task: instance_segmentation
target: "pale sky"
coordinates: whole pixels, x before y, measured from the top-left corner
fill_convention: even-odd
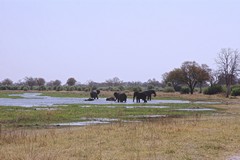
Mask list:
[[[240,49],[240,0],[0,0],[0,81],[9,78],[15,82],[22,80],[26,77],[43,78],[47,81],[59,79],[64,85],[69,77],[74,77],[78,82],[85,83],[89,80],[100,82],[116,77],[124,81],[140,81],[145,82],[149,79],[155,78],[157,80],[161,81],[163,73],[171,71],[175,68],[179,68],[184,61],[195,61],[200,64],[207,64],[212,70],[216,68],[215,60],[221,48],[227,48]]]

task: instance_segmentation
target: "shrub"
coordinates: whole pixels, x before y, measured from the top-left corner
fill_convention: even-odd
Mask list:
[[[187,87],[183,87],[180,89],[180,93],[183,94],[189,94],[190,93],[190,89]]]
[[[165,87],[164,90],[164,92],[175,92],[175,91],[173,87]]]
[[[174,90],[177,92],[181,92],[182,87],[180,86],[174,86]]]
[[[47,90],[46,86],[39,86],[38,89],[40,91]]]
[[[238,88],[233,88],[231,92],[231,96],[240,96],[240,87]]]
[[[124,86],[120,86],[117,88],[121,91],[123,91],[125,89]]]
[[[139,87],[134,87],[131,89],[135,92],[138,91],[136,92],[141,92],[142,90],[142,88],[138,86]]]
[[[147,90],[153,90],[154,88],[154,86],[152,85],[148,85],[147,88]]]
[[[23,86],[22,90],[27,91],[29,90],[29,87],[27,86]]]
[[[63,87],[61,86],[57,86],[56,89],[56,91],[62,91],[63,89]]]
[[[211,86],[205,89],[203,93],[209,95],[211,95],[223,92],[223,90],[222,86],[218,85],[215,85]]]

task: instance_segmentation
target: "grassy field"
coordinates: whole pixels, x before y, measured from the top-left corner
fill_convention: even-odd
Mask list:
[[[23,159],[40,160],[51,159],[93,160],[97,159],[106,160],[118,159],[147,160],[179,160],[202,160],[208,159],[225,160],[232,156],[240,155],[240,107],[239,98],[226,99],[221,95],[213,96],[209,96],[197,94],[193,95],[182,95],[174,93],[169,94],[165,93],[158,93],[157,99],[185,99],[195,101],[203,100],[223,102],[220,104],[197,104],[201,108],[213,108],[218,110],[211,112],[189,112],[177,111],[174,109],[197,107],[193,104],[160,104],[169,107],[164,109],[140,108],[133,108],[127,109],[121,104],[114,108],[109,108],[108,105],[91,105],[87,107],[80,105],[58,106],[56,110],[36,110],[36,108],[10,107],[0,107],[0,159]],[[52,127],[47,124],[59,122],[66,122],[79,121],[80,117],[95,118],[118,118],[120,121],[111,124],[80,127]],[[144,119],[139,123],[123,123],[121,120],[140,120],[129,118],[129,115],[167,115],[167,117],[151,119]],[[68,95],[84,97],[80,92],[73,92]],[[44,95],[48,94],[52,96],[60,93],[49,92],[45,92]],[[113,94],[105,92],[104,96],[107,97]],[[135,104],[132,106],[141,106]],[[61,92],[62,96],[66,96]]]

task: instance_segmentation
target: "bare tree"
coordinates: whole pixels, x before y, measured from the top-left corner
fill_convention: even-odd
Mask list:
[[[2,85],[4,85],[9,86],[13,84],[13,81],[8,78],[7,78],[2,81]]]
[[[36,82],[39,87],[42,86],[46,85],[44,84],[46,83],[44,78],[36,78]]]
[[[240,67],[240,54],[238,50],[234,50],[230,48],[223,48],[219,53],[217,58],[216,60],[217,66],[218,64],[218,69],[220,73],[220,74],[224,75],[226,87],[227,87],[226,96],[227,97],[229,97],[231,90],[231,84],[233,77],[237,77]]]
[[[105,81],[107,85],[108,84],[110,86],[118,86],[122,84],[124,82],[117,77],[113,77],[115,78],[109,79]]]
[[[35,78],[29,77],[25,77],[25,81],[26,85],[28,85],[32,91],[33,87],[33,85],[34,87],[37,83]]]

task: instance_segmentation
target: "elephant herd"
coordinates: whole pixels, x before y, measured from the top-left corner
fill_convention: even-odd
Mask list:
[[[136,98],[136,103],[140,103],[140,100],[143,100],[145,104],[147,101],[151,101],[152,95],[155,97],[156,97],[156,92],[153,90],[147,90],[149,91],[139,92],[134,92],[133,97],[133,102],[134,102]],[[125,102],[127,101],[127,95],[124,93],[114,92],[113,97],[106,98],[106,101],[110,101]],[[86,101],[92,101],[96,99],[98,99],[98,95],[100,94],[100,90],[94,90],[90,92],[90,98],[85,100]]]

